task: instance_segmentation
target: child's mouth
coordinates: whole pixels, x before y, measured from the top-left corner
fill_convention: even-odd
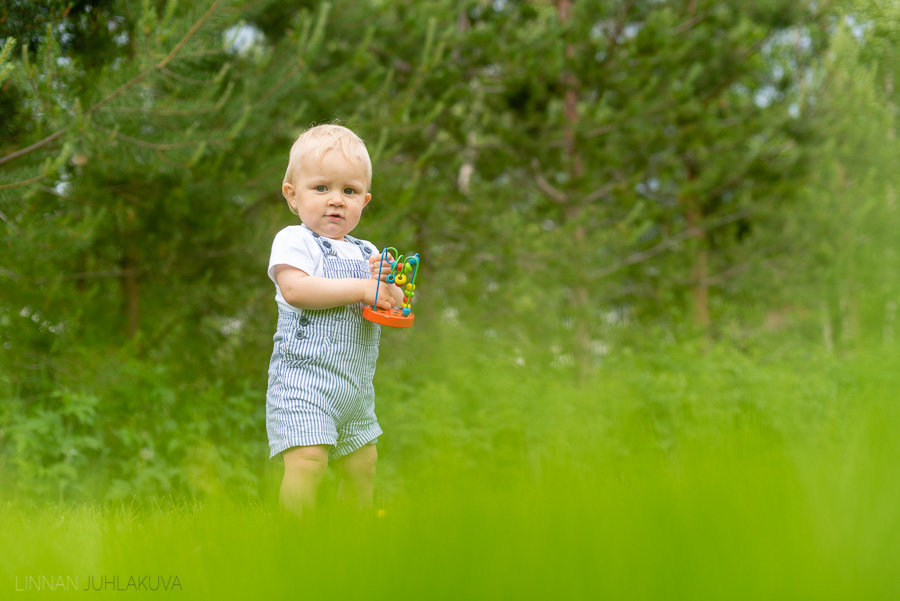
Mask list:
[[[334,222],[338,222],[342,220],[344,218],[340,215],[334,214],[330,214],[326,217],[330,220]]]

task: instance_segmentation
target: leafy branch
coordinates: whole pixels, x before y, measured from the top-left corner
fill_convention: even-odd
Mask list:
[[[93,105],[85,112],[85,116],[89,116],[129,89],[142,81],[155,72],[161,72],[173,61],[181,50],[211,16],[223,0],[214,0],[207,11],[194,23],[182,39],[177,43],[163,60],[138,74],[114,90],[105,97]],[[33,144],[0,158],[0,165],[30,153],[51,143],[65,134],[69,127],[64,127]],[[9,41],[7,41],[0,58],[6,55]],[[4,62],[0,60],[0,70]],[[4,71],[0,71],[1,76]]]

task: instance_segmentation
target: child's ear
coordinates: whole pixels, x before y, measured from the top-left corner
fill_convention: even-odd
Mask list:
[[[372,197],[371,193],[367,193],[365,197],[364,203],[364,207],[370,202]]]
[[[282,193],[288,204],[292,212],[296,214],[297,213],[296,202],[296,193],[295,189],[292,184],[288,183],[284,183],[282,187]]]
[[[282,187],[282,193],[285,198],[289,204],[293,205],[295,194],[295,190],[292,184],[288,183],[284,183]]]

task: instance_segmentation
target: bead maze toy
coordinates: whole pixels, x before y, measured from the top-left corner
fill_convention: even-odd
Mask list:
[[[400,308],[383,309],[367,306],[363,306],[363,317],[377,324],[400,328],[407,328],[412,326],[415,317],[411,309],[412,300],[415,295],[416,279],[420,261],[418,253],[410,257],[400,256],[394,247],[388,247],[383,250],[379,267],[379,274],[385,262],[389,262],[391,271],[385,279],[387,284],[392,284],[402,288],[404,295],[403,301]],[[393,251],[393,255],[399,255],[395,261],[388,261],[389,251]],[[376,289],[376,300],[381,282],[380,277]]]

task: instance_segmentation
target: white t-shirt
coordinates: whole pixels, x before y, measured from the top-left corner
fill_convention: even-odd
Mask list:
[[[286,302],[275,279],[275,266],[284,264],[301,270],[311,276],[324,277],[324,255],[309,229],[301,225],[287,226],[277,233],[273,241],[269,264],[267,273],[270,279],[275,283],[276,291],[275,299],[279,306],[289,311],[300,312],[300,310]],[[339,258],[358,260],[363,258],[360,248],[357,244],[344,240],[336,240],[328,238],[329,242]],[[376,247],[368,241],[361,240],[376,255],[380,253]]]

